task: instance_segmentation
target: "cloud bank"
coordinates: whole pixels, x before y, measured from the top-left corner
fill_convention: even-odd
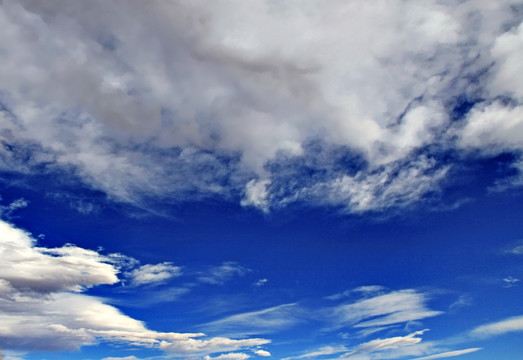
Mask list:
[[[144,206],[151,197],[175,202],[215,196],[267,210],[298,202],[338,206],[352,213],[408,206],[438,195],[445,183],[453,164],[441,160],[441,154],[450,151],[488,157],[507,150],[515,154],[514,169],[521,172],[523,80],[520,62],[523,46],[520,1],[385,2],[337,1],[275,2],[262,0],[248,2],[216,1],[211,4],[200,1],[144,2],[140,1],[92,1],[87,4],[67,1],[4,1],[0,8],[0,23],[5,39],[0,46],[3,69],[0,73],[0,170],[24,174],[61,173],[79,180],[116,201]]]

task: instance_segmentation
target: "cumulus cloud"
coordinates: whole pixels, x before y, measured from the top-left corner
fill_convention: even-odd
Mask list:
[[[337,1],[275,4],[269,1],[257,0],[244,4],[228,1],[127,2],[94,1],[87,5],[75,2],[4,1],[0,10],[0,23],[5,39],[0,46],[4,72],[0,73],[0,169],[23,173],[62,172],[108,195],[112,199],[142,206],[152,196],[178,201],[212,195],[239,201],[266,210],[296,201],[311,201],[344,206],[346,210],[359,212],[413,204],[436,190],[449,172],[436,155],[419,156],[421,149],[496,147],[505,139],[511,149],[522,150],[516,130],[520,128],[522,27],[520,14],[511,10],[516,1],[386,2]],[[359,155],[351,161],[334,163],[323,153],[304,149],[313,138]],[[459,130],[452,125],[454,104],[461,95],[474,103],[484,99],[469,115],[463,115]],[[288,168],[285,178],[271,170],[270,164],[282,157],[308,166]],[[508,106],[498,98],[509,98]]]
[[[135,269],[128,273],[128,277],[133,285],[157,285],[164,282],[169,279],[174,277],[181,276],[181,267],[174,266],[169,262],[163,262],[165,263],[154,264],[156,265],[149,264],[141,266]]]
[[[271,355],[271,353],[265,350],[260,349],[253,352],[255,353],[255,354],[262,357],[270,357]]]
[[[29,234],[4,221],[0,221],[0,341],[5,347],[41,350],[69,350],[103,341],[122,343],[135,346],[156,347],[175,354],[196,353],[202,355],[218,352],[229,351],[259,346],[271,342],[266,339],[230,339],[222,337],[209,338],[201,333],[158,332],[147,329],[144,323],[121,313],[116,307],[106,304],[103,299],[82,293],[88,288],[103,284],[110,285],[118,282],[118,268],[115,264],[125,262],[126,256],[108,256],[72,245],[68,245],[58,248],[47,248],[39,246]],[[172,270],[168,265],[162,264]]]

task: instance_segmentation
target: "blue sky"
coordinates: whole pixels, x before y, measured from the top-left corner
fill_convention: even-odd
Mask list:
[[[0,348],[5,360],[67,359],[118,360],[180,359],[225,360],[265,359],[356,360],[399,359],[520,359],[523,353],[523,229],[521,225],[523,194],[523,2],[519,1],[298,1],[86,1],[5,1],[0,4],[1,45],[0,103]]]

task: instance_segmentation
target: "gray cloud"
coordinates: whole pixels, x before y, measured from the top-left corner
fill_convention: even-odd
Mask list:
[[[4,1],[0,9],[0,23],[5,39],[0,46],[3,69],[0,73],[0,169],[24,173],[61,172],[74,176],[115,200],[141,205],[153,196],[175,201],[212,196],[236,199],[265,210],[297,201],[325,202],[358,212],[412,204],[434,191],[447,175],[447,166],[438,162],[437,157],[416,155],[416,151],[432,144],[462,151],[480,149],[486,154],[503,150],[522,151],[522,143],[516,134],[521,125],[521,36],[520,15],[511,9],[518,1],[412,2],[369,3],[356,1],[281,3],[259,0],[249,3],[185,1],[159,2],[124,1],[83,3],[60,1]],[[330,146],[350,149],[365,166],[348,171],[305,149],[311,138],[319,138]],[[281,156],[309,162],[311,172],[328,172],[306,185],[298,168],[291,168],[284,179],[267,165]],[[450,104],[459,96],[482,100],[456,126]]]

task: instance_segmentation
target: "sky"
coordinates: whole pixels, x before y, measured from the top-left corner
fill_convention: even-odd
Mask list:
[[[337,360],[522,359],[523,352],[523,0],[375,0],[124,1],[0,0],[0,358],[7,360],[197,360]]]

